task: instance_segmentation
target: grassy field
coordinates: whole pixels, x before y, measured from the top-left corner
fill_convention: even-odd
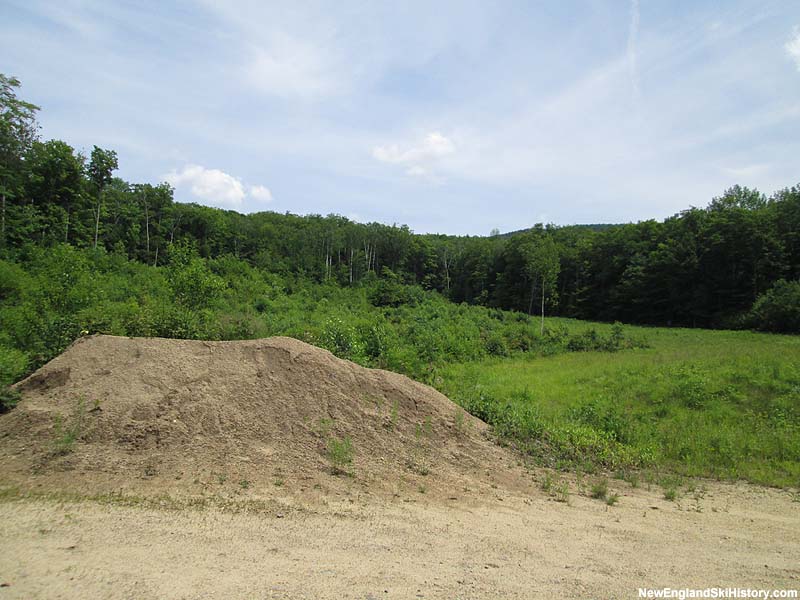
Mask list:
[[[649,347],[607,352],[569,352],[550,356],[501,358],[447,365],[439,371],[438,387],[461,405],[494,425],[496,433],[540,462],[558,468],[575,468],[589,472],[610,471],[622,476],[642,470],[727,479],[743,479],[762,484],[786,487],[800,487],[800,338],[746,332],[624,327],[627,335],[646,340]],[[592,327],[604,335],[611,326],[552,319],[547,326],[575,331]]]

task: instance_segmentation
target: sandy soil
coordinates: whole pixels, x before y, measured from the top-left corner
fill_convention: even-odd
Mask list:
[[[15,386],[23,398],[13,411],[0,416],[0,481],[26,486],[44,485],[50,488],[78,488],[87,493],[124,489],[131,493],[195,493],[220,477],[264,487],[279,479],[296,489],[336,486],[329,451],[332,441],[351,440],[353,460],[341,468],[356,472],[364,491],[391,494],[400,480],[414,480],[431,488],[431,493],[457,486],[466,479],[480,487],[480,475],[509,460],[488,437],[488,427],[435,390],[396,373],[363,367],[337,358],[325,350],[288,338],[225,342],[87,336]]]
[[[513,494],[499,487],[485,499],[430,500],[418,492],[403,494],[390,500],[364,499],[347,492],[303,505],[278,498],[249,508],[247,501],[235,511],[211,507],[180,510],[39,499],[7,499],[0,504],[0,583],[0,598],[538,598],[636,598],[638,587],[735,587],[800,589],[800,504],[785,492],[748,486],[710,483],[703,497],[684,496],[678,503],[668,502],[655,492],[614,483],[623,495],[616,507],[573,493],[568,504],[556,502],[531,482],[530,494]]]

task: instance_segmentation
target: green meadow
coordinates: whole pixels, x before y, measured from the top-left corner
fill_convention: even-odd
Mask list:
[[[610,352],[573,352],[542,356],[529,355],[450,364],[439,370],[438,388],[468,410],[492,423],[499,438],[518,447],[539,463],[558,468],[624,473],[642,470],[726,479],[743,479],[760,484],[797,487],[800,483],[800,338],[738,331],[625,327],[626,332],[650,346]],[[548,326],[576,331],[591,327],[601,334],[611,326],[551,318]]]

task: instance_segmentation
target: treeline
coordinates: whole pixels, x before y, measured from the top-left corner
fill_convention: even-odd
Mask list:
[[[406,226],[355,223],[341,216],[301,216],[264,212],[249,215],[175,201],[169,185],[131,184],[112,176],[118,165],[115,152],[95,147],[87,157],[60,140],[40,141],[35,118],[38,107],[16,98],[17,80],[0,75],[0,194],[2,198],[0,253],[11,258],[28,244],[47,247],[65,243],[80,248],[96,248],[151,265],[162,265],[169,248],[178,242],[192,244],[203,258],[236,257],[265,272],[351,287],[375,277],[438,291],[451,300],[535,314],[545,313],[595,320],[710,327],[750,327],[789,331],[800,329],[800,187],[787,188],[767,197],[758,191],[735,186],[713,200],[707,208],[692,208],[662,222],[651,221],[615,226],[539,226],[510,235],[482,237],[413,234]]]

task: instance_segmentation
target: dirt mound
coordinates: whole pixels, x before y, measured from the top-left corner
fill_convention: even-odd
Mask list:
[[[128,489],[238,484],[244,489],[298,483],[305,489],[339,485],[337,481],[357,481],[366,488],[390,490],[399,485],[429,485],[444,490],[464,487],[466,480],[496,460],[499,449],[486,438],[487,426],[462,410],[437,391],[395,373],[368,369],[335,357],[331,353],[290,338],[222,342],[93,336],[76,341],[67,351],[16,385],[23,398],[14,410],[0,418],[1,477],[17,481],[58,479],[73,483],[89,479],[95,490],[99,482]]]

